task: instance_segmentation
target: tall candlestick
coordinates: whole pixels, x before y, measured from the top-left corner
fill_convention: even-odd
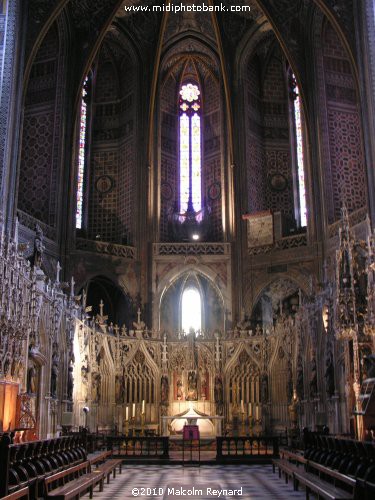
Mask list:
[[[253,403],[249,402],[248,407],[248,416],[251,417],[252,417],[252,404]]]
[[[140,413],[145,414],[145,400],[142,400],[142,412]]]
[[[125,414],[125,420],[128,421],[129,417],[129,409],[126,405]]]
[[[135,403],[133,403],[132,408],[132,417],[135,418]]]
[[[255,416],[256,420],[259,420],[259,405],[256,405],[255,410]]]
[[[243,413],[245,413],[244,410],[244,403],[242,399],[241,401],[241,413],[245,414]]]

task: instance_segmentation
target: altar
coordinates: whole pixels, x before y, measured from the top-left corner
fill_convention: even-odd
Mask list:
[[[222,435],[222,423],[224,417],[215,415],[214,416],[197,413],[195,409],[191,408],[180,414],[172,416],[162,416],[162,436],[170,436],[171,434],[182,437],[184,425],[197,425],[199,429],[200,437],[214,437]]]

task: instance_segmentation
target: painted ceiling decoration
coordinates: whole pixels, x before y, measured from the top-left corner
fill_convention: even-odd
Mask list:
[[[153,44],[156,40],[162,17],[168,15],[168,11],[161,14],[153,12],[129,14],[123,7],[135,5],[161,5],[165,2],[147,0],[29,0],[27,25],[28,57],[32,59],[49,26],[64,12],[75,44],[80,45],[83,59],[90,57],[91,52],[98,49],[98,43],[113,20],[122,24],[125,30],[130,32],[132,37],[143,43]],[[232,5],[247,5],[251,7],[250,12],[215,14],[222,34],[224,50],[230,55],[247,31],[257,25],[265,32],[263,21],[264,14],[269,22],[269,28],[275,32],[290,60],[294,61],[297,71],[303,80],[305,68],[304,48],[309,41],[305,39],[305,33],[302,27],[310,19],[316,8],[321,9],[340,30],[348,48],[354,49],[353,0],[222,0],[228,8]],[[183,31],[202,32],[206,38],[215,42],[215,33],[207,15],[195,13],[176,14],[174,13],[167,25],[164,35],[163,44],[177,38]]]

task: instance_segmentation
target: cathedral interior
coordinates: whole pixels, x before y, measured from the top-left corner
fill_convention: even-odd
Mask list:
[[[168,437],[181,440],[186,423],[197,425],[201,437],[238,436],[279,436],[299,440],[303,429],[365,442],[375,440],[375,9],[373,0],[166,0],[0,0],[0,437],[12,434],[15,443],[42,440],[84,431],[93,435]]]

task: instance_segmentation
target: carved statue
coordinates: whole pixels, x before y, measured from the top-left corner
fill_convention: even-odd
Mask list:
[[[365,369],[367,378],[375,378],[375,356],[374,354],[370,354],[365,357],[364,358]]]
[[[268,377],[266,373],[264,373],[261,378],[261,402],[263,403],[267,403],[268,401]]]
[[[288,408],[291,425],[292,429],[296,429],[298,425],[298,401],[296,393],[295,395],[294,393],[291,403]]]
[[[3,371],[5,376],[9,374],[10,369],[11,365],[11,356],[9,352],[7,352],[3,365]]]
[[[167,404],[169,400],[169,385],[168,376],[163,375],[161,379],[161,403],[163,404]]]
[[[123,404],[124,400],[123,385],[123,376],[119,375],[116,375],[115,380],[115,398],[116,404]]]
[[[42,259],[45,248],[44,243],[44,237],[43,232],[39,225],[37,224],[35,228],[34,250],[32,255],[31,262],[32,266],[40,268],[42,263]]]
[[[342,254],[340,266],[340,286],[344,289],[350,289],[351,287],[351,279],[350,258],[349,253],[347,249],[345,248]]]
[[[198,399],[197,388],[197,376],[195,371],[190,371],[188,375],[188,385],[186,401],[195,401]]]
[[[317,381],[317,369],[316,360],[314,356],[311,361],[311,366],[310,385],[310,395],[311,399],[316,397],[318,392]]]
[[[366,313],[367,292],[368,280],[368,276],[366,270],[366,266],[368,258],[368,253],[366,244],[364,241],[360,241],[359,243],[354,246],[355,254],[355,276],[354,287],[356,295],[357,305],[357,312]]]
[[[300,401],[304,399],[304,382],[302,356],[299,354],[297,361],[297,368],[296,387],[297,395]]]
[[[293,396],[293,376],[291,360],[289,358],[288,363],[288,371],[287,390],[287,394],[288,400],[291,400]]]
[[[201,385],[200,383],[201,391],[201,398],[204,399],[208,399],[208,385],[207,378],[207,374],[205,371],[202,373],[201,380]]]
[[[54,348],[52,356],[51,376],[50,387],[51,398],[56,398],[57,396],[57,382],[59,370],[59,358],[57,350],[57,346],[58,345],[54,344]]]
[[[182,389],[183,385],[181,379],[178,379],[176,384],[177,386],[177,399],[180,400],[183,398],[183,391]]]
[[[223,384],[222,379],[220,375],[216,375],[215,377],[215,381],[214,392],[215,403],[220,405],[223,404]]]
[[[85,364],[84,363],[81,367],[81,380],[84,385],[87,385],[88,381],[88,372],[89,370],[87,365]]]
[[[27,375],[27,393],[30,394],[36,394],[37,392],[37,372],[34,361],[29,359]]]
[[[100,388],[101,380],[101,376],[99,373],[95,373],[92,377],[92,402],[95,403],[100,403],[101,395],[101,386]]]
[[[69,367],[68,368],[68,372],[67,391],[67,399],[71,401],[73,400],[73,390],[74,384],[73,369],[73,363],[70,363]]]
[[[327,354],[326,363],[326,368],[325,375],[326,391],[328,396],[331,397],[333,396],[335,391],[334,370],[332,351],[331,353],[330,349]]]

